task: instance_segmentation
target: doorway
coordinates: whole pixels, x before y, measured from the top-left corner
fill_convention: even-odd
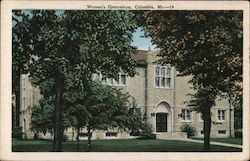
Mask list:
[[[167,127],[168,113],[156,113],[156,132],[166,132],[168,131]]]

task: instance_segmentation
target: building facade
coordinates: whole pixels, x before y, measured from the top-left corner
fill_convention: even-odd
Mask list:
[[[102,79],[101,73],[97,73],[93,75],[93,80],[98,81],[121,88],[125,91],[129,92],[136,102],[138,110],[145,114],[148,122],[152,127],[153,131],[159,139],[163,139],[181,137],[186,137],[186,134],[181,132],[180,127],[185,124],[189,124],[196,128],[198,134],[194,137],[203,137],[203,123],[202,114],[191,111],[185,102],[191,98],[186,94],[194,93],[189,83],[190,77],[178,77],[177,71],[169,65],[159,65],[155,63],[159,58],[156,56],[156,52],[150,51],[138,51],[138,53],[130,56],[138,62],[136,69],[136,75],[133,77],[127,77],[125,73],[121,70],[119,74],[119,78],[117,81],[113,79]],[[226,99],[222,99],[216,101],[216,106],[211,109],[212,113],[212,118],[211,137],[234,137],[234,115],[233,108]],[[30,83],[27,75],[21,75],[21,111],[20,122],[24,133],[26,133],[27,138],[32,138],[33,134],[30,130],[30,119],[31,115],[28,107],[38,103],[39,97],[39,89],[32,87]],[[92,134],[93,139],[98,139],[133,138],[130,134],[122,131],[113,130],[109,131],[101,131],[94,131]],[[75,133],[72,129],[68,129],[65,133],[73,140],[75,137]],[[81,134],[82,139],[87,139],[86,131],[83,130]],[[51,134],[42,137],[52,138]]]

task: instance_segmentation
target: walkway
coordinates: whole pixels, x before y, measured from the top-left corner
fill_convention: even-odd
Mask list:
[[[230,147],[238,148],[242,148],[242,145],[233,144],[225,143],[211,141],[210,142],[211,145],[216,145]],[[203,143],[203,141],[201,140],[196,140],[184,138],[176,138],[172,140],[175,140],[184,141],[198,143]]]

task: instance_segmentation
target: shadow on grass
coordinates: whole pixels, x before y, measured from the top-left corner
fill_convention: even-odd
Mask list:
[[[197,143],[188,142],[173,140],[167,140],[145,139],[126,139],[122,140],[93,140],[91,143],[91,152],[204,152],[203,148],[203,144]],[[52,152],[53,141],[49,140],[12,140],[12,151],[15,152]],[[211,145],[211,149],[210,152],[240,152],[243,150],[240,148],[225,147],[223,146]],[[76,142],[74,141],[63,142],[63,152],[76,152]],[[80,147],[79,152],[86,152],[87,148],[87,141],[80,141]]]

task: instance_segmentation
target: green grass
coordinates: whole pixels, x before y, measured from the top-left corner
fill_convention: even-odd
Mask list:
[[[203,152],[203,144],[172,140],[161,140],[149,139],[145,140],[133,139],[126,140],[95,140],[91,141],[91,152]],[[12,151],[15,152],[51,152],[52,148],[52,141],[48,140],[12,140]],[[239,148],[235,148],[213,145],[211,145],[211,151],[216,152],[228,151],[229,152],[239,152],[243,150]],[[77,142],[73,141],[63,143],[63,152],[76,152],[76,143]],[[80,151],[86,153],[87,141],[80,141]]]
[[[233,144],[242,145],[243,141],[242,138],[211,138],[211,141],[225,143]],[[203,140],[203,138],[193,138],[199,140]]]

